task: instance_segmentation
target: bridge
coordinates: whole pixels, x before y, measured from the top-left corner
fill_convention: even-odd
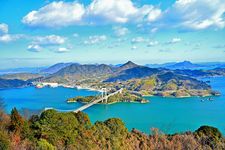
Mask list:
[[[88,103],[75,110],[62,110],[56,109],[54,110],[63,111],[61,112],[66,112],[71,111],[76,113],[80,111],[82,111],[90,107],[95,104],[100,103],[98,102],[103,102],[105,99],[106,104],[107,102],[107,100],[109,97],[119,93],[122,93],[123,89],[123,88],[120,89],[115,92],[108,94],[107,93],[107,89],[105,88],[104,87],[101,91],[101,97],[97,99],[96,98],[96,97]],[[45,111],[50,109],[54,109],[55,108],[53,108],[49,107],[51,108],[46,108],[44,109]]]
[[[98,103],[102,101],[103,102],[105,100],[107,104],[107,99],[111,96],[116,95],[114,94],[122,93],[122,89],[123,91],[122,87],[120,90],[118,90],[115,92],[107,95],[106,91],[104,90],[103,89],[102,96],[102,97],[98,99],[96,99],[88,103],[73,111],[73,112],[78,113],[76,112],[82,111],[92,106],[93,105]]]

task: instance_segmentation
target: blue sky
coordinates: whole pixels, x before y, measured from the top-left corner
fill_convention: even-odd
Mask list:
[[[138,0],[134,1],[128,0],[114,0],[56,1],[44,0],[40,1],[34,0],[8,0],[6,1],[0,0],[0,68],[31,67],[44,66],[60,62],[99,63],[122,63],[131,60],[140,64],[151,63],[159,63],[189,60],[195,62],[214,62],[216,61],[225,62],[225,5],[224,0],[216,0],[212,2],[209,0],[179,0],[175,1],[155,0]]]

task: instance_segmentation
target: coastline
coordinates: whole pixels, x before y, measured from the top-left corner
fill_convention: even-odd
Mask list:
[[[40,89],[46,87],[55,88],[59,87],[75,89],[80,90],[86,90],[90,91],[103,92],[99,89],[96,89],[91,87],[87,87],[75,85],[66,84],[49,82],[34,82],[31,84],[19,87],[5,88],[0,88],[0,90],[15,89],[19,89],[29,87],[34,87],[38,88],[37,85],[38,84],[42,84],[42,87],[41,85]],[[154,95],[150,94],[141,94],[141,91],[140,93],[142,97],[151,97],[156,96],[166,98],[176,98],[180,99],[184,98],[199,97],[203,97],[201,98],[207,97],[214,96],[212,97],[217,96],[221,96],[221,94],[220,92],[216,93],[218,91],[210,91],[212,92],[208,94],[202,95],[188,95],[180,96],[166,95],[168,96],[158,95],[161,93],[152,94]],[[213,92],[215,92],[215,94],[211,93]]]
[[[131,102],[125,101],[127,102],[119,101],[107,103],[97,103],[97,105],[110,105],[118,103],[133,103],[146,104],[151,102],[148,100],[146,101],[148,102],[141,103],[143,102],[129,101]],[[78,102],[76,101],[72,102],[68,102],[66,101],[67,104],[78,103],[84,104],[88,104],[88,102]]]

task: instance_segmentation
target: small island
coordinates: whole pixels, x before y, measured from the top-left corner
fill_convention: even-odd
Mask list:
[[[149,101],[143,98],[140,94],[134,93],[131,92],[127,90],[123,90],[122,93],[118,93],[112,96],[108,97],[107,101],[104,100],[104,101],[100,103],[107,104],[111,104],[119,102],[129,102],[144,103],[148,103]],[[79,96],[72,98],[67,99],[67,103],[72,103],[76,102],[87,103],[91,102],[93,100],[98,99],[102,96],[97,95],[99,96],[90,96],[82,97],[84,96]]]

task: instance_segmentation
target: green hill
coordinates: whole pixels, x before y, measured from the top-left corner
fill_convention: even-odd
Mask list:
[[[142,150],[149,150],[153,149],[162,150],[166,149],[170,150],[174,149],[179,150],[187,149],[212,150],[221,150],[225,148],[225,140],[220,131],[216,128],[208,126],[203,126],[193,132],[178,133],[171,135],[165,134],[156,129],[151,129],[151,134],[148,135],[135,129],[128,131],[128,130],[122,120],[117,118],[111,118],[104,121],[98,121],[92,124],[87,114],[81,112],[75,113],[71,112],[67,113],[61,113],[54,110],[43,111],[40,115],[34,115],[28,120],[22,117],[14,107],[10,116],[1,112],[0,133],[0,149],[8,150],[9,149],[21,149],[30,150],[28,149],[47,150],[65,149],[72,150],[98,150],[102,149],[113,150],[135,150],[133,149]]]

